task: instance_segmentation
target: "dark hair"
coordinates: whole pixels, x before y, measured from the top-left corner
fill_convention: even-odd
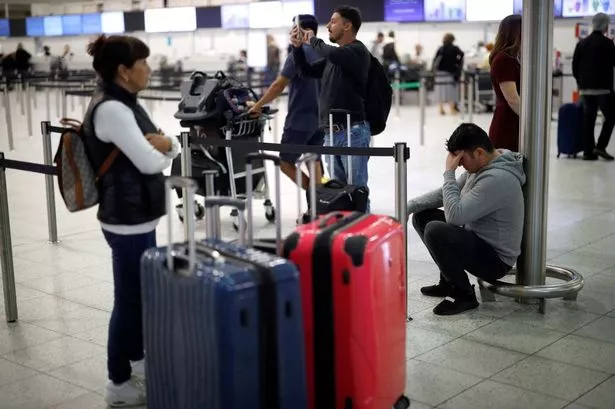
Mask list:
[[[139,60],[148,58],[150,54],[149,47],[138,38],[129,36],[112,36],[108,37],[101,35],[94,41],[89,44],[87,50],[88,54],[93,57],[93,67],[103,81],[108,83],[114,81],[119,66],[123,65],[130,69]]]
[[[314,35],[317,35],[318,29],[318,22],[315,16],[307,14],[298,15],[300,23],[300,28],[304,30],[310,30],[314,32]],[[295,23],[296,17],[293,18],[293,23]]]
[[[443,45],[449,45],[454,43],[455,41],[455,36],[451,33],[446,33],[443,38],[442,43],[443,41]]]
[[[446,142],[447,150],[452,153],[459,151],[472,151],[478,148],[482,148],[489,153],[493,152],[495,149],[487,133],[479,126],[473,123],[463,123],[457,128]]]
[[[353,28],[355,35],[359,30],[361,26],[362,22],[361,14],[359,9],[351,6],[340,6],[335,9],[334,12],[340,15],[344,19],[350,22]]]
[[[517,57],[521,46],[522,18],[520,15],[509,15],[501,21],[494,46],[489,57],[489,61],[491,64],[493,60],[500,52],[504,52],[514,57]]]
[[[395,32],[393,31],[389,31],[388,33],[388,37],[391,38],[395,38]]]

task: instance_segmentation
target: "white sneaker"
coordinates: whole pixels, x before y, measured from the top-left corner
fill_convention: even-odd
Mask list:
[[[106,389],[106,401],[110,408],[122,408],[142,406],[146,403],[146,394],[144,389],[139,384],[137,380],[133,377],[128,381],[119,385],[114,384],[113,382],[109,382]]]
[[[143,360],[131,362],[132,371],[132,375],[136,377],[139,381],[144,383],[146,374],[145,369],[145,359],[141,359]]]

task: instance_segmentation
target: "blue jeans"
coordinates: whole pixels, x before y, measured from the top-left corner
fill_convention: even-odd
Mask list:
[[[146,234],[128,235],[119,235],[103,230],[104,235],[112,251],[113,272],[114,280],[114,304],[110,321],[108,343],[108,375],[110,380],[116,384],[120,384],[130,380],[132,373],[130,361],[138,361],[144,359],[142,312],[140,272],[141,257],[146,250],[156,246],[156,236],[155,231]]]
[[[348,160],[351,159],[352,173],[352,184],[356,186],[368,186],[368,166],[369,156],[334,156],[333,161],[334,165],[333,178],[341,181],[345,183],[349,183],[348,172]],[[352,126],[351,131],[351,147],[368,148],[370,147],[371,134],[369,125],[366,121],[362,123]],[[333,142],[331,145],[337,147],[344,147],[348,146],[347,139],[347,130],[346,129],[333,133]],[[370,212],[370,203],[368,199],[367,211]]]

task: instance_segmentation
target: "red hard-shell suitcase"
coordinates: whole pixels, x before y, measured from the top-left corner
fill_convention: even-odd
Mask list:
[[[335,212],[299,227],[284,242],[284,256],[299,266],[306,338],[306,357],[308,385],[308,409],[374,409],[407,408],[411,402],[403,395],[406,381],[406,305],[405,300],[406,272],[403,229],[397,221],[389,217],[352,212]]]

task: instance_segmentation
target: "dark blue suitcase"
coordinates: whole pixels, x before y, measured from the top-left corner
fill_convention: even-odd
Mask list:
[[[168,269],[167,248],[153,249],[144,254],[142,265],[142,282],[144,321],[144,337],[147,360],[147,378],[148,408],[153,409],[220,409],[259,408],[302,409],[307,406],[304,339],[298,271],[292,263],[278,257],[212,238],[195,244],[196,262],[191,274],[181,273],[190,257],[175,257],[171,262],[173,269]],[[227,204],[238,205],[242,210],[246,203],[225,198],[208,198],[206,203],[209,208]],[[181,178],[171,178],[167,185],[186,186],[196,189],[196,182]],[[191,254],[186,244],[173,246],[175,254]],[[193,221],[190,217],[186,224],[190,238],[194,233]],[[216,216],[207,220],[220,220]]]
[[[584,150],[583,109],[582,105],[577,103],[568,103],[563,105],[559,108],[558,119],[558,133],[557,137],[558,153],[557,157],[559,158],[561,154],[567,155],[569,157],[576,157],[576,155]]]

